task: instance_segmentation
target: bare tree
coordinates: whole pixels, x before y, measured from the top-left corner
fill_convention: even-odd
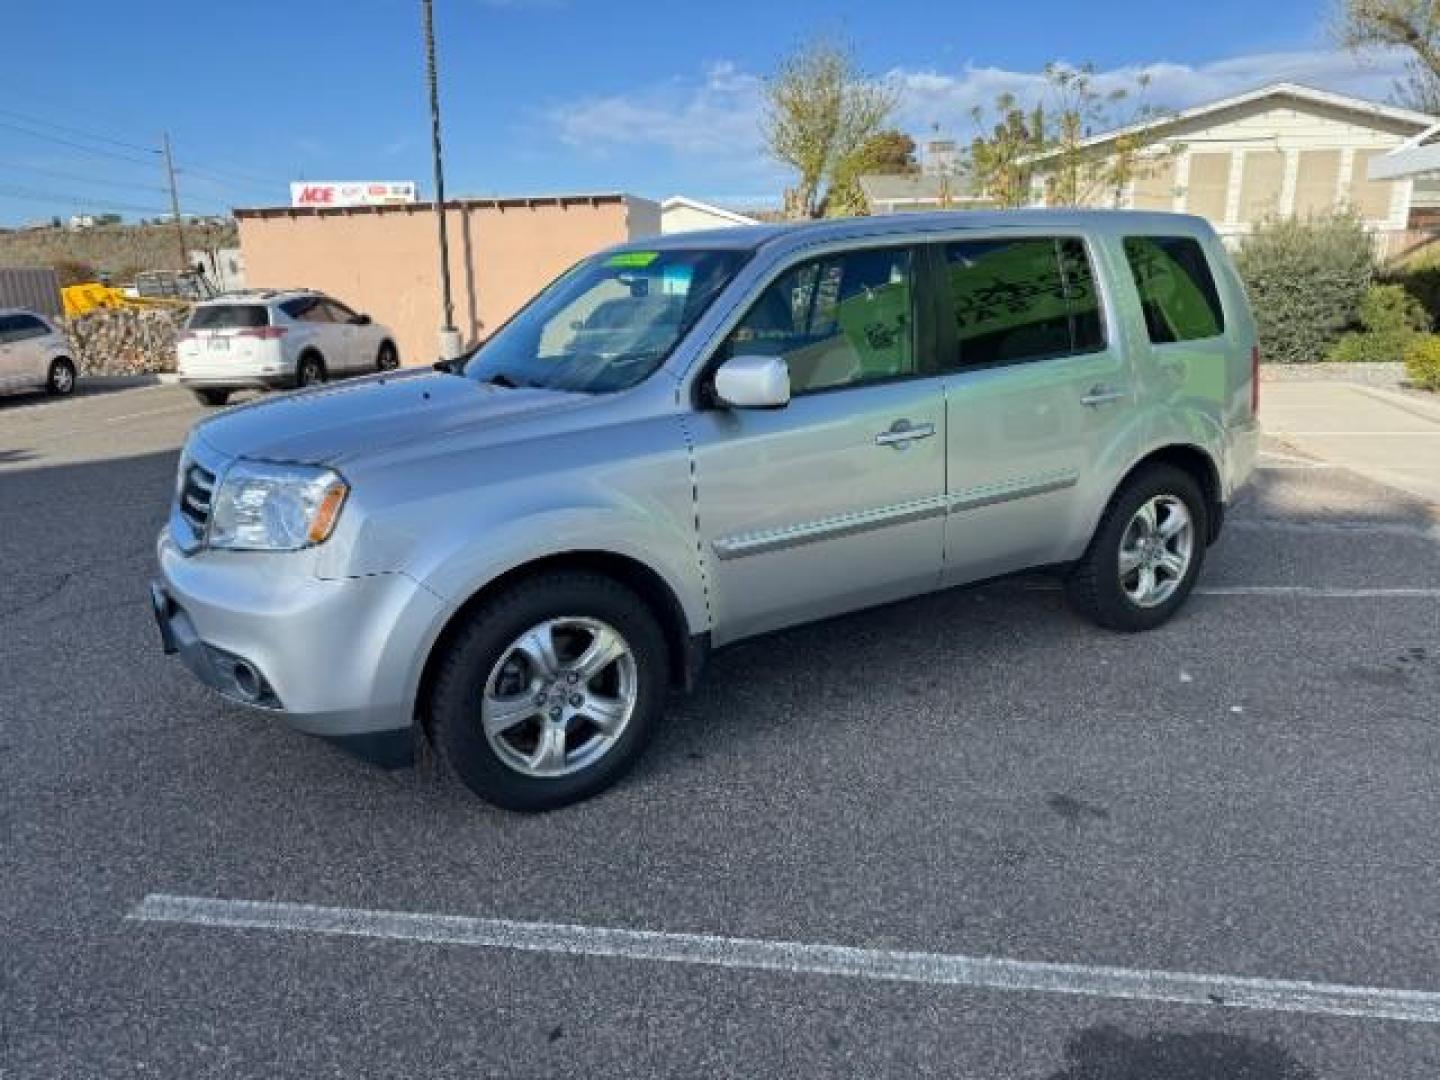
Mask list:
[[[1395,82],[1391,97],[1404,106],[1432,114],[1440,113],[1440,5],[1433,0],[1341,0],[1335,34],[1342,44],[1355,51],[1378,49],[1401,49],[1409,54],[1405,75]]]
[[[1440,6],[1432,0],[1342,0],[1337,33],[1342,43],[1352,49],[1399,48],[1407,51],[1430,72],[1440,74]]]
[[[818,38],[785,59],[765,87],[766,111],[762,122],[766,145],[773,157],[797,171],[797,183],[786,195],[786,210],[793,217],[814,218],[825,215],[836,187],[852,188],[863,165],[865,147],[882,130],[897,107],[898,97],[892,86],[866,77],[858,70],[852,51],[846,45]]]

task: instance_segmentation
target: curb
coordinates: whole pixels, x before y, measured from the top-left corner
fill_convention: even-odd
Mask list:
[[[79,378],[80,385],[116,389],[160,385],[178,385],[178,375],[174,373],[152,373],[150,374],[124,375],[90,375],[82,374]]]

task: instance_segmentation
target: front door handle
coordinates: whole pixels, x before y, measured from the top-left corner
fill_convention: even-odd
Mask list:
[[[901,419],[894,422],[890,429],[875,435],[875,444],[883,446],[903,446],[913,441],[928,438],[934,435],[936,430],[933,423],[913,424],[908,419]]]
[[[1091,388],[1081,399],[1082,406],[1094,407],[1128,397],[1128,391],[1098,385]]]

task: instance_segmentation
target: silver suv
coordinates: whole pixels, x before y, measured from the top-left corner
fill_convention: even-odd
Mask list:
[[[1100,625],[1125,632],[1157,627],[1182,605],[1258,450],[1255,329],[1239,281],[1210,226],[1198,218],[1161,214],[1041,211],[900,216],[678,235],[604,251],[566,272],[465,360],[446,368],[385,374],[232,410],[196,425],[184,449],[152,594],[165,645],[211,688],[383,762],[403,761],[421,738],[483,799],[529,811],[583,799],[615,781],[643,750],[672,687],[692,687],[709,650],[785,626],[1035,567],[1059,572],[1073,606]]]

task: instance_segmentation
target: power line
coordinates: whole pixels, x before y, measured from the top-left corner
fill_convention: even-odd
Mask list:
[[[64,171],[12,161],[0,161],[0,168],[13,169],[85,183],[115,188],[125,188],[152,193],[163,193],[166,189],[159,185],[114,180]]]
[[[47,120],[9,109],[0,108],[0,114],[32,124],[50,128],[73,135],[144,153],[156,153],[156,148],[116,139],[111,136],[97,133]]]
[[[122,160],[135,164],[139,164],[153,167],[156,163],[153,159],[149,161],[116,151],[90,146],[65,138],[29,128],[0,119],[0,127],[11,129],[33,137],[64,145],[89,154]],[[158,154],[159,150],[151,152]]]
[[[103,210],[162,215],[167,215],[170,211],[161,207],[133,204],[96,199],[56,192],[47,192],[34,189],[0,184],[0,197],[69,206]]]

